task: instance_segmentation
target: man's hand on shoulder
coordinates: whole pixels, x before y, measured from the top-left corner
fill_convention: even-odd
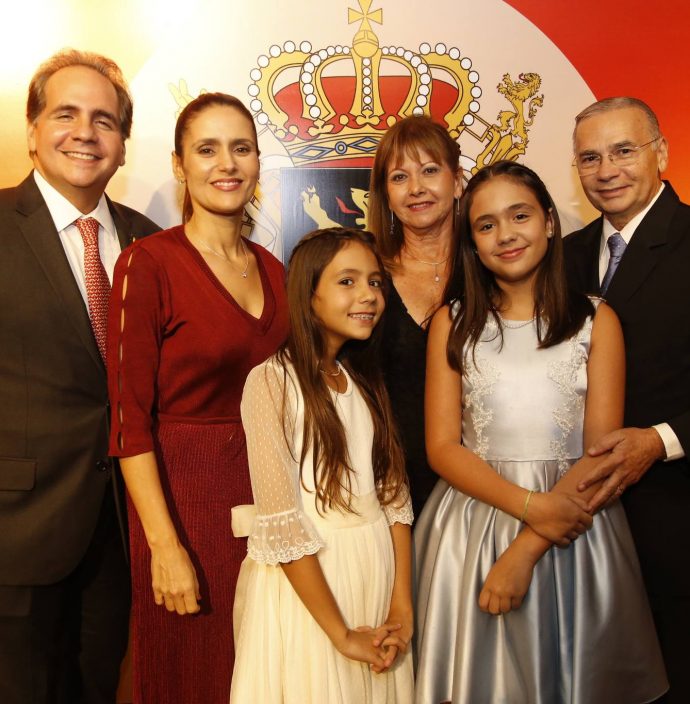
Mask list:
[[[608,454],[583,480],[577,488],[581,491],[603,479],[605,480],[599,490],[591,499],[588,509],[595,511],[608,502],[619,497],[626,488],[638,482],[653,463],[666,457],[665,447],[659,433],[653,428],[624,428],[609,433],[598,440],[586,453],[593,457]]]

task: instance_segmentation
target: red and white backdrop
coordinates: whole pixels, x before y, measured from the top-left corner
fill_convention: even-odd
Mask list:
[[[256,239],[284,257],[296,236],[311,227],[332,222],[361,224],[366,214],[366,172],[378,139],[388,124],[406,114],[423,111],[444,122],[461,145],[466,175],[499,157],[517,159],[538,170],[554,195],[567,232],[593,216],[571,167],[573,115],[597,98],[628,93],[651,103],[671,144],[670,178],[683,198],[690,201],[690,137],[687,129],[690,97],[687,87],[690,5],[683,0],[667,0],[653,5],[639,0],[425,0],[254,0],[242,3],[223,0],[59,0],[14,4],[6,23],[6,38],[0,47],[0,93],[2,100],[0,186],[15,185],[28,170],[23,112],[26,86],[35,66],[56,49],[70,45],[112,55],[128,76],[135,100],[135,122],[125,165],[111,182],[110,195],[149,214],[164,227],[179,222],[179,189],[169,169],[174,123],[180,108],[201,91],[225,91],[241,97],[254,113],[260,133],[263,181],[248,211]]]

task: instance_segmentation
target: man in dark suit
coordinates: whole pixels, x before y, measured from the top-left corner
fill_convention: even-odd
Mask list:
[[[690,702],[690,669],[687,656],[690,633],[690,465],[686,454],[690,449],[690,209],[660,177],[668,162],[668,146],[653,112],[644,102],[630,98],[610,98],[591,105],[577,116],[574,136],[575,162],[586,195],[603,216],[565,239],[566,266],[571,283],[583,291],[602,295],[617,313],[622,323],[626,346],[626,375],[625,428],[603,437],[589,452],[595,456],[611,452],[584,484],[604,480],[592,504],[598,507],[609,499],[622,496],[637,548],[672,688],[665,701]]]
[[[32,79],[27,105],[28,142],[35,169],[18,187],[0,191],[0,568],[0,700],[3,704],[114,703],[120,663],[126,647],[129,609],[129,583],[113,466],[108,457],[108,403],[102,332],[113,266],[119,253],[133,238],[160,229],[143,215],[110,201],[104,194],[107,183],[123,162],[132,119],[132,101],[119,68],[104,56],[71,50],[59,53],[42,65]],[[81,234],[85,221],[92,228],[93,238]]]

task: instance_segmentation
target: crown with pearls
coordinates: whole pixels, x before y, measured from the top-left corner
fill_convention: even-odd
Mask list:
[[[307,41],[271,46],[267,54],[259,56],[256,67],[250,73],[250,107],[258,123],[271,130],[284,147],[296,167],[315,163],[342,166],[369,166],[384,131],[399,120],[410,115],[427,115],[446,126],[451,136],[456,138],[477,120],[482,91],[478,84],[479,74],[472,67],[472,59],[462,56],[459,48],[422,43],[417,51],[395,46],[381,46],[371,23],[383,24],[383,10],[371,10],[372,0],[358,0],[359,10],[348,8],[348,23],[360,22],[351,46],[339,45],[316,49]]]

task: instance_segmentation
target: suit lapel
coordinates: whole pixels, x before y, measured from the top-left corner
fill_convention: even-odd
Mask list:
[[[595,222],[584,243],[587,248],[587,263],[588,263],[586,275],[589,289],[598,293],[600,292],[599,258],[601,243],[601,236],[603,225],[603,219]]]
[[[588,225],[573,243],[573,246],[577,248],[573,253],[573,263],[577,268],[577,282],[582,292],[598,295],[600,291],[599,272],[599,257],[601,237],[603,218],[599,218]]]
[[[609,287],[606,299],[615,307],[630,299],[653,271],[666,249],[669,239],[670,225],[679,199],[668,183],[657,201],[644,218],[633,234]]]
[[[82,297],[66,256],[50,213],[35,183],[32,174],[19,187],[19,197],[17,203],[19,229],[35,256],[62,305],[62,309],[95,363],[105,372],[104,365],[96,344],[86,306]]]
[[[116,228],[121,249],[123,250],[133,242],[134,238],[132,234],[132,229],[131,222],[124,211],[106,195],[106,200]]]

